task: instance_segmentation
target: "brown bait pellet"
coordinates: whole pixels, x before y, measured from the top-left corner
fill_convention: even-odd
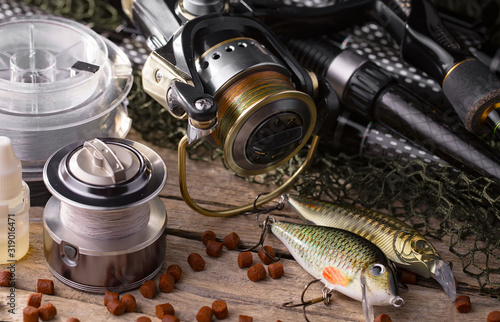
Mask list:
[[[197,253],[193,253],[188,256],[188,262],[191,268],[195,271],[202,271],[205,267],[205,262],[203,258]]]
[[[174,265],[170,265],[167,269],[167,273],[170,273],[174,278],[176,283],[181,279],[182,275],[182,268],[178,265],[172,264]]]
[[[208,242],[210,240],[216,240],[216,236],[214,232],[210,230],[208,230],[204,232],[201,237],[201,240],[206,247]]]
[[[36,287],[37,293],[41,293],[51,295],[55,294],[54,293],[54,284],[52,280],[46,279],[38,279],[37,284],[37,289]]]
[[[398,268],[398,274],[400,278],[401,281],[406,284],[415,285],[417,282],[417,276],[416,274],[405,269],[402,269]]]
[[[139,317],[136,320],[136,322],[152,322],[152,321],[149,317],[143,316]]]
[[[196,318],[197,322],[210,322],[212,319],[213,315],[213,311],[211,307],[207,306],[203,306],[199,311],[196,316]]]
[[[238,234],[234,232],[233,232],[228,235],[224,237],[223,242],[224,246],[229,250],[233,250],[237,248],[240,242],[240,238]]]
[[[10,281],[12,273],[9,271],[0,271],[0,286],[4,286],[9,287],[10,285]]]
[[[27,302],[27,306],[33,306],[31,307],[39,308],[41,304],[42,298],[42,293],[31,293],[29,297]]]
[[[144,297],[149,299],[153,298],[157,291],[157,287],[154,281],[152,280],[147,280],[140,288],[140,292]]]
[[[23,321],[26,322],[38,322],[38,310],[36,307],[28,306],[23,309]]]
[[[119,294],[114,292],[106,291],[104,297],[104,306],[106,306],[109,301],[114,299],[117,300],[119,299]]]
[[[159,282],[159,288],[161,292],[165,293],[169,293],[173,291],[174,290],[175,278],[170,273],[166,273],[162,275]]]
[[[253,322],[253,317],[248,316],[244,315],[239,315],[239,317],[238,321],[241,322]]]
[[[109,301],[106,306],[109,312],[114,315],[117,316],[121,315],[125,312],[126,308],[125,304],[119,300],[115,299],[113,299]]]
[[[493,311],[489,313],[487,317],[487,322],[500,322],[500,311]]]
[[[69,318],[65,321],[68,322],[80,322],[80,320],[76,318],[72,317]]]
[[[173,306],[169,303],[163,303],[165,304],[160,304],[155,306],[156,316],[160,319],[161,319],[166,315],[175,315],[175,311]]]
[[[267,265],[273,263],[273,260],[266,255],[263,250],[264,249],[260,249],[258,253],[258,255],[262,262]],[[274,258],[275,257],[275,253],[273,248],[270,246],[264,246],[264,248],[267,253],[268,254]]]
[[[247,275],[250,280],[254,282],[260,281],[266,277],[266,271],[264,267],[261,263],[258,263],[249,268],[247,272]]]
[[[228,317],[228,310],[226,302],[223,300],[217,300],[212,303],[212,309],[214,314],[216,318],[220,320],[224,319]]]
[[[212,257],[219,257],[222,251],[223,245],[224,244],[213,240],[209,240],[207,243],[206,250],[207,255],[211,256]]]
[[[392,322],[392,320],[390,316],[384,313],[381,314],[375,318],[373,322]]]
[[[280,277],[284,276],[284,269],[282,264],[278,262],[271,264],[268,267],[268,271],[271,278],[275,279],[282,278]]]
[[[126,294],[122,297],[121,301],[125,304],[126,308],[126,312],[135,312],[136,310],[136,300],[134,296],[130,294]]]
[[[57,315],[57,311],[55,307],[55,306],[50,303],[46,303],[38,309],[38,314],[41,320],[46,321],[51,319]]]
[[[162,318],[162,322],[180,322],[179,318],[176,317],[172,315],[167,314]]]
[[[238,254],[238,267],[241,268],[245,268],[249,267],[253,265],[253,256],[251,252],[249,251],[245,252],[242,252]]]
[[[457,297],[455,302],[456,304],[456,309],[461,313],[468,313],[471,309],[471,304],[469,296],[465,295],[462,295]]]

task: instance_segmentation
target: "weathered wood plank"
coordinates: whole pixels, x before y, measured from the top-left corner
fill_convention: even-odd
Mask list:
[[[261,229],[257,226],[254,214],[244,214],[227,218],[204,217],[191,210],[182,200],[178,185],[177,152],[153,146],[165,162],[168,170],[167,184],[160,194],[168,212],[167,236],[167,253],[161,273],[155,277],[156,282],[170,264],[178,264],[184,269],[183,277],[171,294],[160,293],[152,300],[144,299],[137,290],[132,291],[138,302],[138,313],[116,318],[110,315],[102,304],[102,296],[77,291],[56,280],[47,269],[43,255],[42,230],[42,207],[31,208],[30,249],[27,256],[16,264],[16,297],[18,314],[13,316],[7,312],[8,307],[0,305],[0,320],[21,320],[21,311],[30,293],[35,291],[37,278],[49,278],[55,281],[56,295],[44,297],[45,301],[50,301],[58,308],[59,314],[55,321],[64,321],[72,315],[84,321],[92,320],[97,321],[135,320],[140,314],[154,317],[155,305],[168,302],[175,307],[177,316],[184,321],[194,321],[197,312],[203,305],[210,305],[216,299],[227,300],[230,314],[228,321],[237,321],[239,314],[252,315],[256,321],[302,321],[301,308],[288,309],[281,306],[284,301],[299,301],[303,287],[312,279],[289,255],[284,246],[270,233],[266,243],[285,257],[282,261],[285,268],[285,277],[274,281],[268,276],[265,280],[255,283],[246,278],[246,270],[237,268],[237,252],[224,250],[220,258],[209,258],[199,237],[206,230],[214,230],[219,240],[231,232],[237,232],[242,240],[243,247],[251,246],[259,240]],[[454,262],[454,273],[458,282],[458,293],[470,295],[474,309],[467,316],[457,312],[454,303],[450,303],[438,283],[431,279],[419,279],[417,285],[409,285],[409,289],[400,291],[407,304],[400,308],[384,307],[375,308],[376,315],[386,312],[396,321],[440,321],[444,316],[451,321],[484,321],[489,312],[500,309],[499,300],[490,297],[479,295],[476,280],[464,274],[457,257],[448,251],[449,240],[445,238],[441,241],[429,238],[444,259]],[[188,182],[194,199],[206,207],[221,208],[252,202],[256,195],[272,188],[247,182],[228,173],[219,160],[214,162],[197,162],[188,160],[187,166]],[[336,293],[330,306],[319,304],[307,308],[308,315],[311,321],[328,321],[335,320],[364,321],[360,303]],[[205,258],[207,265],[203,272],[193,272],[186,261],[190,252],[198,252]],[[289,208],[272,213],[280,220],[301,221]],[[313,285],[306,298],[319,297],[321,289],[320,285]],[[0,288],[0,303],[5,304],[8,288]],[[140,137],[132,131],[128,138],[141,142]],[[254,263],[261,262],[254,252]],[[6,265],[0,265],[0,270],[6,269]]]
[[[168,228],[170,233],[185,236],[189,235],[193,238],[199,238],[205,230],[213,230],[219,239],[234,231],[237,232],[241,239],[244,247],[249,247],[255,244],[259,240],[261,229],[257,226],[254,214],[245,214],[227,218],[219,218],[205,217],[196,213],[189,208],[186,212],[185,206],[182,201],[164,199],[164,202],[169,212],[169,221]],[[477,280],[465,274],[462,270],[462,265],[458,257],[449,251],[449,238],[443,238],[443,240],[434,239],[429,237],[429,241],[434,245],[440,254],[443,260],[452,262],[454,274],[458,282],[458,292],[463,292],[467,294],[478,291]],[[278,212],[272,212],[277,219],[298,222],[302,222],[295,213],[286,207]],[[273,236],[269,235],[266,243],[274,248],[279,252],[288,254],[285,247]],[[441,286],[432,279],[422,279],[418,282],[441,291]],[[500,266],[497,259],[491,258],[490,265],[495,265]],[[264,215],[259,219],[263,220],[266,216]]]
[[[171,264],[179,264],[183,269],[183,277],[171,294],[159,294],[152,300],[144,299],[137,290],[131,292],[138,301],[138,312],[154,316],[154,306],[161,303],[168,302],[175,306],[178,317],[185,321],[192,321],[200,306],[212,304],[213,300],[221,298],[227,301],[230,311],[230,321],[237,321],[239,314],[254,316],[256,321],[263,320],[270,321],[278,319],[285,321],[301,320],[301,309],[283,309],[280,304],[287,301],[298,301],[303,287],[311,279],[294,260],[282,259],[286,274],[282,279],[273,280],[268,277],[263,281],[253,283],[246,276],[246,270],[239,269],[236,264],[237,252],[224,250],[220,258],[211,258],[206,255],[201,241],[169,235],[167,239],[167,254],[162,272]],[[71,315],[84,318],[90,313],[94,320],[111,321],[115,320],[102,305],[102,296],[84,293],[70,288],[53,278],[45,265],[41,244],[41,223],[34,222],[31,227],[31,247],[27,256],[16,264],[18,311],[22,309],[29,293],[35,290],[37,278],[49,278],[55,280],[56,295],[52,297],[46,296],[45,300],[50,300],[59,310],[59,321],[63,321]],[[401,308],[377,307],[376,314],[386,312],[395,320],[421,320],[422,312],[426,312],[426,320],[437,321],[444,315],[448,316],[450,321],[458,321],[465,318],[471,321],[483,321],[489,312],[498,308],[498,300],[484,296],[472,295],[473,311],[465,316],[458,313],[442,291],[419,285],[410,285],[409,290],[401,292],[407,303]],[[335,319],[353,321],[362,321],[363,317],[360,303],[335,293],[333,300],[333,304],[327,307],[321,304],[310,307],[307,312],[312,321],[328,321]],[[203,272],[193,272],[187,264],[187,255],[192,252],[198,252],[205,258],[207,265]],[[320,294],[320,285],[312,287],[307,296],[316,297]],[[4,306],[0,314],[0,319],[11,319]],[[1,287],[0,295],[2,299],[6,298],[8,290]],[[121,318],[135,319],[136,315],[125,315]],[[258,257],[254,253],[254,262],[259,262]],[[158,275],[155,280],[160,280]]]

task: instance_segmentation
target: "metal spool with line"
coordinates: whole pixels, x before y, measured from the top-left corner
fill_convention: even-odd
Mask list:
[[[162,160],[154,151],[143,145],[129,140],[108,138],[82,141],[64,147],[49,158],[43,172],[44,181],[48,189],[53,195],[45,207],[43,220],[44,230],[44,252],[47,264],[51,272],[64,283],[79,290],[95,293],[103,293],[107,291],[121,292],[136,288],[155,276],[161,268],[166,252],[166,235],[165,231],[167,220],[166,210],[158,195],[165,184],[167,175],[166,168]]]

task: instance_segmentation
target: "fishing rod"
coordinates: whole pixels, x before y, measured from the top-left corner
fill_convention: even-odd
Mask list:
[[[488,67],[482,63],[462,44],[454,37],[439,17],[437,11],[428,0],[415,1],[401,0],[377,0],[372,11],[373,16],[391,35],[400,46],[400,51],[404,60],[425,72],[441,85],[444,94],[449,101],[467,129],[473,133],[480,134],[491,132],[500,138],[500,132],[496,132],[500,122],[500,79],[490,72]]]
[[[396,80],[393,76],[377,65],[369,60],[348,49],[342,50],[337,43],[324,37],[309,40],[297,39],[292,39],[287,42],[288,47],[305,68],[309,68],[329,81],[335,90],[342,104],[343,108],[363,116],[369,120],[375,120],[380,123],[398,133],[426,151],[438,157],[459,169],[470,170],[500,182],[500,159],[497,153],[486,143],[475,135],[467,131],[464,126],[451,115],[447,115],[418,96]]]

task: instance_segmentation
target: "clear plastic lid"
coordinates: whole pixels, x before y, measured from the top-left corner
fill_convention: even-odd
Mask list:
[[[70,21],[66,21],[30,18],[29,20],[16,20],[0,25],[0,86],[0,98],[3,102],[0,106],[2,111],[18,114],[43,114],[56,113],[78,105],[86,100],[94,94],[100,78],[111,79],[102,74],[110,71],[104,66],[107,62],[108,50],[101,37],[93,32],[84,29],[85,27]],[[77,69],[72,67],[78,62],[94,65],[98,69],[95,73]]]
[[[0,105],[0,135],[5,135],[11,138],[16,153],[23,163],[23,177],[30,179],[40,179],[45,160],[53,153],[63,146],[75,141],[96,137],[124,137],[128,132],[131,122],[127,115],[126,106],[124,102],[132,84],[132,70],[130,61],[121,49],[86,26],[68,19],[50,16],[30,16],[0,24]]]

